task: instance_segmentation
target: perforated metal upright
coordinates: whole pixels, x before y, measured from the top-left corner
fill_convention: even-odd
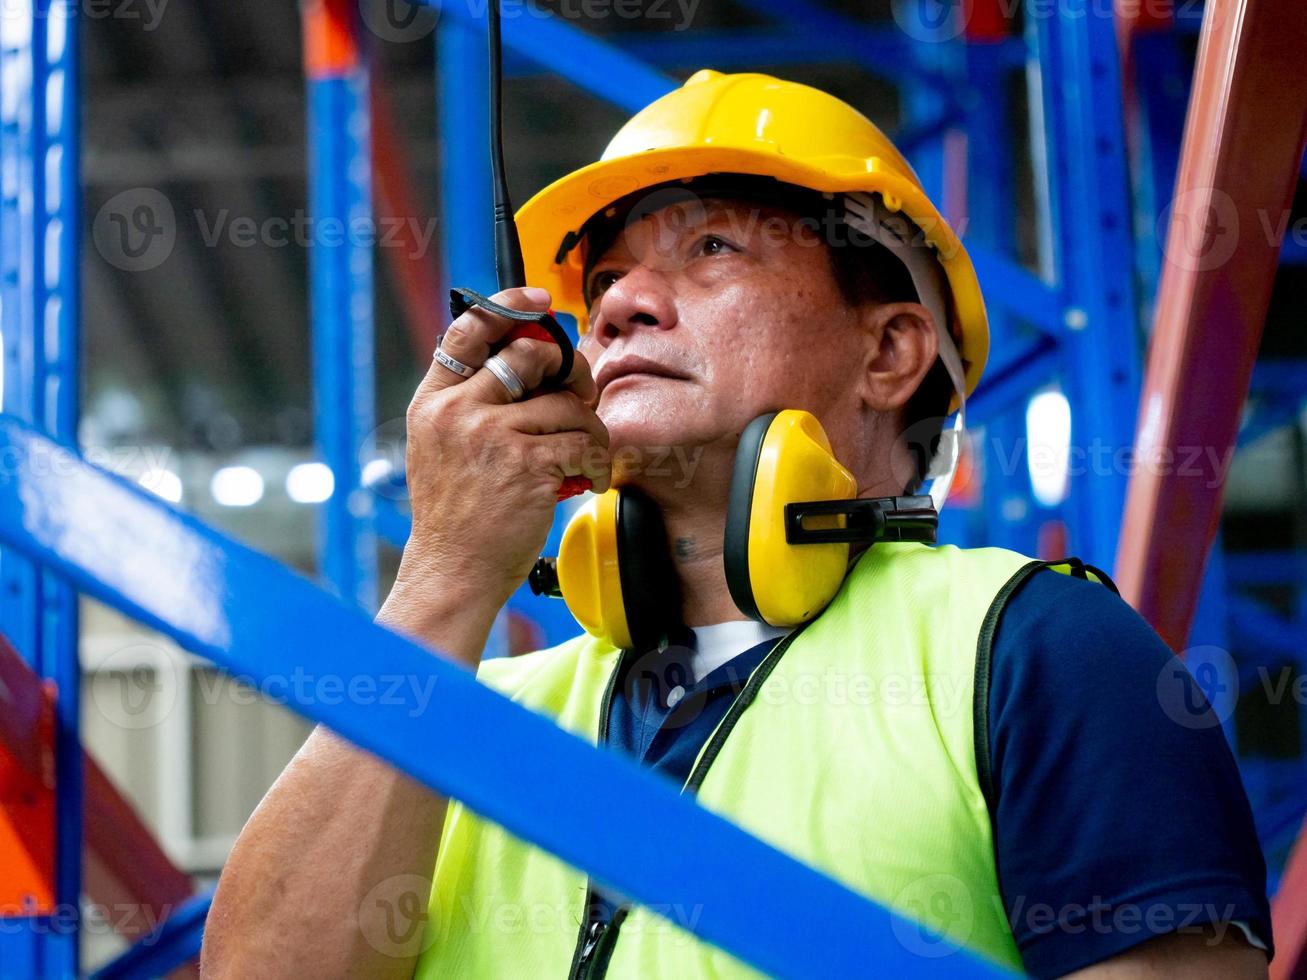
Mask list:
[[[78,170],[79,102],[77,6],[70,0],[33,0],[8,5],[0,22],[0,279],[4,352],[3,411],[35,425],[62,445],[77,445],[78,394],[79,242],[82,227]],[[0,628],[36,672],[57,685],[55,750],[57,808],[53,914],[8,918],[0,932],[0,964],[6,977],[63,977],[77,974],[82,819],[77,595],[60,577],[7,548],[0,556]]]
[[[373,495],[362,488],[362,450],[375,428],[372,164],[370,144],[369,75],[360,42],[357,5],[346,0],[310,0],[303,6],[307,112],[309,212],[314,232],[309,250],[315,433],[319,453],[334,475],[334,493],[322,506],[320,532],[321,575],[341,597],[373,610],[377,600],[377,558]]]
[[[1027,18],[1027,37],[1039,67],[1042,129],[1037,129],[1047,163],[1052,273],[1062,315],[1062,383],[1072,407],[1072,443],[1084,471],[1071,475],[1067,512],[1073,552],[1107,568],[1115,558],[1139,403],[1142,340],[1134,294],[1134,245],[1124,130],[1123,101],[1115,19],[1075,5],[1054,4]]]

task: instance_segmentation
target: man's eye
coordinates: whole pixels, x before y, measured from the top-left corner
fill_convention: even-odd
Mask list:
[[[611,270],[597,272],[591,279],[589,292],[592,298],[598,297],[620,279],[621,275],[619,272]]]
[[[738,251],[733,245],[720,237],[713,235],[706,235],[699,242],[699,254],[709,256]]]

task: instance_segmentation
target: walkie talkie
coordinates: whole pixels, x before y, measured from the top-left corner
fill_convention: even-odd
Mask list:
[[[521,246],[509,193],[504,163],[502,113],[502,48],[499,0],[489,0],[488,9],[491,167],[493,188],[495,265],[499,290],[525,286],[526,280]],[[506,307],[469,289],[457,287],[450,292],[450,312],[455,318],[476,305],[518,323],[491,352],[496,352],[514,340],[524,337],[556,343],[560,349],[563,359],[559,370],[544,382],[546,387],[560,386],[569,377],[574,363],[574,349],[570,338],[550,312],[524,312]],[[566,476],[560,485],[558,495],[560,501],[592,489],[592,482],[585,476]]]

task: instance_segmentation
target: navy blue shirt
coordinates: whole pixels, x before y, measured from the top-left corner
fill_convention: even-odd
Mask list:
[[[1271,941],[1265,866],[1237,768],[1218,722],[1171,651],[1133,609],[1101,585],[1043,570],[1030,577],[1009,601],[994,637],[988,710],[996,861],[1001,894],[1026,970],[1034,976],[1058,976],[1113,956],[1155,936],[1208,923],[1245,922],[1267,947]],[[687,650],[676,649],[634,660],[613,692],[607,742],[680,784],[688,780],[694,760],[752,671],[775,644],[768,640],[691,684]]]

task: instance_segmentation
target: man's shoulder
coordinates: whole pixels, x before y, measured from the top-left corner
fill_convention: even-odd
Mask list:
[[[949,544],[931,545],[919,543],[883,542],[869,548],[858,560],[859,569],[863,571],[862,577],[868,579],[886,572],[923,581],[932,581],[941,585],[963,582],[985,582],[998,588],[1019,570],[1035,560],[1023,554],[999,547],[982,547],[964,548]]]
[[[857,566],[845,587],[854,605],[884,601],[886,592],[898,599],[911,599],[910,607],[923,616],[936,620],[946,613],[956,623],[968,623],[978,629],[992,602],[1021,570],[1033,562],[1027,555],[996,547],[962,548],[952,545],[929,545],[914,543],[884,542],[870,547],[858,560]]]
[[[533,687],[559,679],[569,678],[575,673],[578,662],[582,657],[594,655],[601,643],[586,634],[581,634],[554,646],[511,657],[498,657],[482,660],[476,675],[482,682],[508,696],[515,697]]]
[[[1173,654],[1147,622],[1111,588],[1092,580],[1043,568],[1028,576],[1005,600],[994,638],[993,653],[995,670],[1010,666],[1047,670],[1064,678],[1102,672],[1122,678],[1138,672],[1157,671]]]

